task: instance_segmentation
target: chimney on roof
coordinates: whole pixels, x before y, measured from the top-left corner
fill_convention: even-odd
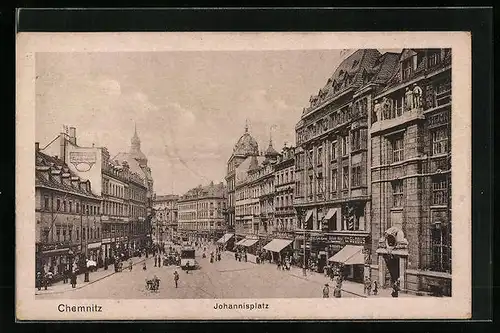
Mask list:
[[[35,142],[35,152],[39,152],[40,148],[39,146],[39,142]]]
[[[69,130],[69,141],[74,145],[76,145],[76,128],[74,127],[70,127]]]

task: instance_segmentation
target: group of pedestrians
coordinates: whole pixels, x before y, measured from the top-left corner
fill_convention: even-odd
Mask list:
[[[214,263],[214,259],[216,261],[221,261],[221,255],[222,251],[218,246],[215,250],[215,254],[213,250],[210,254],[210,263]]]
[[[248,260],[248,256],[246,251],[235,251],[235,260],[240,262],[242,261],[247,262]]]
[[[52,286],[53,280],[53,273],[50,271],[46,272],[45,274],[40,271],[38,271],[36,275],[36,286],[38,290],[42,290],[42,286],[46,291],[51,284]],[[65,284],[71,282],[72,288],[76,288],[77,282],[77,274],[78,270],[75,263],[71,269],[66,268],[63,273],[63,283]]]

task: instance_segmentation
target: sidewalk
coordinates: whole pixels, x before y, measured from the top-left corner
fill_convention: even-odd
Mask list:
[[[114,270],[114,264],[108,265],[108,269],[100,268],[95,272],[91,272],[89,276],[89,282],[84,282],[84,274],[77,275],[77,284],[75,288],[72,288],[71,283],[63,283],[63,281],[60,281],[53,284],[46,290],[42,287],[41,291],[35,288],[35,295],[53,294],[62,293],[79,289],[108,277],[116,273]],[[137,257],[131,258],[134,266],[143,262],[147,259],[143,255],[141,258]],[[125,261],[123,270],[128,269],[128,261]],[[150,256],[149,255],[148,260],[154,257]]]
[[[364,284],[351,281],[344,280],[342,284],[342,291],[348,293],[361,297],[368,298],[387,297],[391,297],[392,288],[383,289],[379,288],[377,296],[372,294],[369,296],[364,293]],[[317,283],[323,285],[327,282],[332,288],[334,285],[334,281],[332,281],[322,273],[308,271],[304,277],[302,268],[292,267],[288,273],[295,277],[303,279]],[[401,292],[399,294],[400,297],[410,297],[414,296],[414,295]]]
[[[342,291],[360,297],[368,298],[385,297],[391,297],[392,288],[383,289],[379,288],[377,295],[369,295],[364,294],[364,286],[362,283],[358,283],[351,281],[344,280],[342,284]],[[312,272],[308,270],[304,277],[302,268],[292,266],[289,271],[283,271],[291,276],[316,283],[322,286],[327,283],[333,288],[335,282],[332,281],[322,273]],[[414,297],[415,295],[410,294],[401,292],[399,294],[400,297]],[[232,252],[226,251],[227,255],[234,257],[234,253]],[[262,265],[276,265],[274,264],[270,264],[267,262]]]

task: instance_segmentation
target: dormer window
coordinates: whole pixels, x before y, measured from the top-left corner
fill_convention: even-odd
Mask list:
[[[402,79],[405,80],[410,78],[414,70],[413,65],[413,57],[410,58],[405,60],[402,64]]]

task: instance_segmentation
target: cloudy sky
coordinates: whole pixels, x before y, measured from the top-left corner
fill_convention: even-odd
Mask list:
[[[60,133],[63,124],[76,127],[79,146],[106,146],[112,156],[123,151],[128,151],[135,124],[152,171],[157,194],[176,193],[180,194],[199,184],[223,181],[225,174],[227,161],[237,140],[244,132],[245,120],[249,122],[250,131],[263,151],[268,145],[271,125],[276,125],[272,135],[275,148],[280,150],[285,142],[295,145],[294,126],[300,118],[302,108],[308,105],[309,96],[322,88],[342,58],[340,50],[294,51],[188,51],[133,53],[36,53],[36,138],[42,148]]]

